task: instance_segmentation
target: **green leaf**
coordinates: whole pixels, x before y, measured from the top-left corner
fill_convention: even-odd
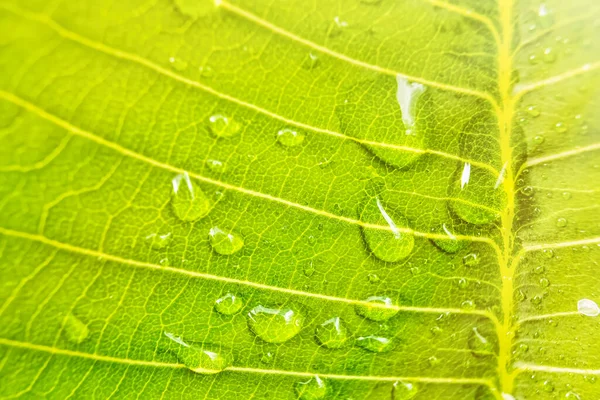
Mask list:
[[[600,117],[599,4],[590,0],[532,2],[525,0],[385,0],[307,1],[173,0],[74,1],[0,0],[0,397],[7,398],[406,399],[600,399],[600,279],[597,271],[600,247]]]

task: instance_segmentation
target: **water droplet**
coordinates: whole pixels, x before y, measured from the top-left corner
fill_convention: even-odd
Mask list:
[[[317,67],[319,65],[320,61],[319,57],[315,54],[311,52],[309,53],[308,53],[304,60],[302,64],[303,68],[308,69],[313,69]]]
[[[475,267],[479,265],[480,261],[480,260],[477,253],[469,253],[463,257],[463,264],[467,267]]]
[[[277,135],[277,139],[279,143],[287,147],[294,147],[300,145],[304,140],[304,135],[301,133],[291,129],[286,128],[278,131]]]
[[[556,224],[557,227],[565,227],[567,224],[567,220],[564,218],[558,218]]]
[[[548,287],[550,284],[549,280],[546,278],[541,278],[539,282],[540,284],[540,286],[544,287]]]
[[[521,302],[525,300],[526,298],[526,294],[522,291],[524,290],[519,289],[516,293],[516,300],[519,302]]]
[[[563,192],[562,195],[563,199],[567,200],[571,198],[571,196],[572,196],[570,192]]]
[[[552,249],[544,249],[542,252],[545,258],[552,258],[554,257],[554,253]]]
[[[244,243],[243,239],[238,234],[230,232],[226,232],[215,226],[216,227],[211,228],[209,232],[210,243],[213,249],[218,253],[224,255],[230,255],[238,251],[243,247]]]
[[[369,351],[378,353],[383,352],[387,350],[391,347],[392,341],[388,338],[371,335],[357,338],[356,342],[357,346],[358,346]]]
[[[368,274],[368,279],[370,283],[374,284],[380,282],[380,279],[378,275],[376,274],[370,273],[372,274]]]
[[[557,132],[562,133],[566,132],[567,130],[567,129],[566,125],[562,122],[558,122],[555,124],[555,128]]]
[[[306,277],[310,277],[314,274],[315,270],[312,259],[311,261],[310,261],[306,264],[305,265],[303,269],[304,274]]]
[[[554,384],[551,381],[547,380],[545,381],[544,381],[542,385],[542,389],[546,392],[553,392],[555,388]]]
[[[570,391],[566,393],[565,396],[566,399],[575,400],[581,400],[581,399],[580,395],[575,392],[571,391]]]
[[[544,136],[538,135],[534,137],[534,143],[539,146],[540,145],[545,141],[545,140]]]
[[[544,54],[543,58],[545,63],[553,63],[556,59],[556,52],[551,48],[547,48],[544,50]]]
[[[529,186],[522,188],[522,192],[525,196],[529,196],[528,197],[533,195],[534,191],[533,187]]]
[[[86,324],[85,324],[71,313],[70,313],[65,317],[64,324],[64,328],[63,332],[66,338],[70,341],[74,343],[79,344],[83,342],[87,338],[89,334],[89,330]]]
[[[220,313],[226,315],[232,315],[238,312],[243,307],[243,303],[242,299],[238,296],[230,293],[229,292],[215,301],[215,309]]]
[[[411,135],[415,134],[413,131],[415,125],[416,115],[416,105],[419,98],[425,90],[425,86],[419,83],[413,82],[412,83],[402,76],[398,75],[396,78],[397,82],[397,87],[396,98],[400,107],[406,135]]]
[[[269,352],[265,352],[261,357],[261,362],[264,364],[270,364],[272,363],[274,358],[273,353]]]
[[[471,300],[466,300],[461,303],[461,307],[464,309],[470,310],[475,308],[475,305],[473,301]]]
[[[315,335],[318,342],[322,345],[328,348],[337,349],[346,346],[349,338],[349,333],[347,328],[338,316],[324,322],[316,328]]]
[[[220,346],[207,343],[199,345],[187,343],[180,337],[168,332],[164,332],[165,336],[169,338],[177,346],[171,349],[176,355],[179,360],[189,369],[194,372],[201,374],[216,374],[231,366],[233,361],[232,357],[222,350]]]
[[[467,222],[474,224],[487,224],[496,220],[499,216],[499,212],[494,210],[502,210],[505,202],[506,195],[499,184],[499,177],[487,170],[465,163],[462,168],[460,179],[456,179],[452,187],[452,196],[455,198],[449,203],[453,211],[462,219]]]
[[[305,318],[302,313],[287,306],[281,306],[274,308],[258,305],[251,310],[248,314],[248,324],[251,331],[263,340],[269,343],[282,343],[292,338],[299,333],[302,328]]]
[[[583,380],[589,383],[596,383],[596,377],[592,375],[584,375]]]
[[[225,171],[225,165],[222,161],[212,159],[208,159],[206,162],[207,167],[213,172],[218,173],[224,173]]]
[[[429,365],[433,367],[438,365],[442,362],[436,356],[432,356],[428,358],[428,361]]]
[[[495,349],[495,345],[492,339],[497,336],[492,332],[488,332],[490,329],[484,328],[473,327],[470,333],[468,340],[468,346],[472,352],[473,356],[481,356],[481,353],[494,353]]]
[[[520,344],[519,346],[519,350],[521,353],[525,353],[529,351],[529,346],[526,344]]]
[[[418,386],[412,383],[400,381],[396,381],[393,385],[392,392],[392,400],[408,400],[413,398],[417,395],[418,391]]]
[[[433,239],[434,244],[442,250],[450,253],[454,253],[464,248],[465,243],[457,239],[453,232],[448,228],[447,224],[442,224],[442,229],[443,233],[447,236],[447,239]]]
[[[195,183],[191,181],[187,172],[176,176],[172,181],[173,192],[171,201],[173,209],[178,218],[184,221],[195,221],[207,215],[211,209],[211,203],[204,193]]]
[[[534,268],[534,273],[539,274],[540,274],[544,273],[545,269],[546,268],[542,265],[539,265]]]
[[[392,301],[389,297],[379,296],[371,296],[364,301],[374,305],[360,304],[356,304],[355,309],[356,313],[361,316],[370,320],[379,322],[386,321],[398,313],[398,309],[393,307]]]
[[[327,34],[331,37],[336,37],[340,35],[348,26],[348,22],[341,20],[340,16],[335,16],[330,26],[329,27]]]
[[[528,60],[530,64],[535,65],[539,63],[539,61],[535,54],[531,54],[530,56],[529,54]]]
[[[420,268],[418,267],[413,267],[409,269],[411,270],[410,271],[413,276],[415,276],[419,274],[420,274]]]
[[[327,393],[327,387],[324,381],[317,376],[316,376],[306,381],[300,382],[295,383],[295,390],[300,400],[316,400],[321,399],[325,397]]]
[[[530,300],[532,304],[536,305],[540,305],[541,304],[543,300],[543,296],[539,295],[536,295]]]
[[[170,57],[169,60],[170,65],[176,70],[181,72],[187,69],[188,63],[184,61],[175,57]]]
[[[400,213],[390,213],[384,208],[382,203],[378,197],[371,197],[364,203],[362,212],[358,218],[366,223],[385,226],[389,229],[382,229],[362,227],[362,231],[369,248],[376,257],[387,262],[395,262],[407,257],[412,251],[414,247],[414,236],[410,233],[401,231],[402,228],[408,228],[408,220]]]
[[[231,137],[237,134],[241,127],[239,123],[234,120],[220,114],[216,114],[209,117],[209,127],[211,131],[216,137],[220,138],[224,138]]]
[[[538,117],[540,114],[540,112],[538,108],[534,105],[529,105],[526,110],[529,115],[533,117]]]
[[[437,325],[430,328],[430,332],[434,335],[437,335],[443,332],[443,330]]]
[[[600,315],[600,309],[597,303],[592,300],[588,299],[582,299],[578,301],[577,306],[578,312],[584,316],[593,317]]]
[[[159,233],[152,233],[146,236],[145,239],[150,245],[153,249],[162,249],[166,247],[170,243],[172,235],[171,232],[161,234]]]

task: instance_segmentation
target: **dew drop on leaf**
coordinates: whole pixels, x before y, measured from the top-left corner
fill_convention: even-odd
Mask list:
[[[480,261],[479,257],[477,253],[469,253],[463,257],[463,264],[467,267],[474,267],[479,265]]]
[[[173,192],[171,201],[174,212],[178,218],[184,221],[195,221],[207,215],[211,208],[211,203],[204,193],[195,183],[191,181],[189,176],[186,172],[176,176],[172,181]]]
[[[397,314],[399,310],[393,307],[392,301],[389,297],[379,296],[371,296],[364,301],[374,305],[360,304],[356,304],[355,309],[356,313],[361,316],[370,320],[380,322],[385,321]]]
[[[466,289],[468,286],[468,281],[464,278],[460,278],[459,280],[458,278],[457,284],[460,289]]]
[[[199,69],[200,76],[206,78],[211,78],[214,74],[214,70],[209,66],[200,66]]]
[[[259,305],[251,310],[247,315],[248,325],[251,331],[260,338],[269,343],[282,343],[292,338],[299,333],[303,326],[305,319],[303,313],[288,306],[267,307]]]
[[[315,268],[313,264],[313,262],[312,260],[310,261],[304,265],[303,272],[306,277],[311,277],[314,273],[315,272]]]
[[[563,122],[557,122],[555,125],[555,130],[560,133],[563,133],[567,131],[567,128]]]
[[[85,324],[79,319],[70,312],[65,318],[64,323],[64,328],[63,332],[66,338],[70,341],[74,343],[79,344],[83,342],[87,338],[89,334],[89,330],[86,324]]]
[[[545,63],[553,63],[556,59],[556,52],[551,48],[546,48],[544,51],[543,59]]]
[[[367,336],[359,337],[356,340],[356,345],[362,348],[372,352],[378,353],[383,352],[391,348],[392,341],[388,338],[372,335]]]
[[[397,381],[393,384],[392,393],[392,400],[406,400],[413,399],[417,395],[418,391],[418,386],[412,383],[401,381]]]
[[[571,198],[571,196],[572,196],[570,192],[563,192],[562,195],[563,199],[567,200]]]
[[[428,361],[429,365],[433,367],[438,365],[442,362],[436,356],[432,356],[430,357],[429,357],[427,361]]]
[[[574,400],[581,400],[581,399],[580,395],[573,391],[568,391],[565,395],[565,399]]]
[[[461,307],[468,310],[476,308],[475,307],[475,305],[473,301],[471,300],[466,300],[461,303]]]
[[[526,109],[527,113],[532,117],[538,117],[540,114],[540,112],[536,105],[529,105]]]
[[[343,20],[339,16],[335,16],[332,22],[329,27],[328,32],[327,31],[328,36],[333,38],[338,36],[341,35],[348,26],[348,22]]]
[[[564,218],[558,218],[556,224],[557,227],[565,227],[567,224],[567,220]]]
[[[339,317],[335,317],[325,321],[323,323],[316,327],[315,336],[318,342],[325,347],[335,349],[341,348],[347,345],[349,337],[348,329]]]
[[[233,254],[238,251],[244,246],[244,242],[240,235],[236,233],[230,232],[226,232],[219,228],[220,227],[214,226],[209,231],[209,235],[210,243],[214,251],[220,254],[225,255],[229,255]]]
[[[368,274],[368,279],[370,283],[374,284],[380,282],[380,279],[378,275],[373,273],[369,273],[371,274]]]
[[[540,284],[540,286],[544,287],[548,287],[550,284],[549,280],[546,278],[541,278],[539,282]]]
[[[208,159],[206,162],[207,167],[213,172],[217,173],[221,173],[225,172],[225,164],[222,162],[218,160],[212,159]]]
[[[552,249],[544,249],[542,252],[542,253],[544,256],[544,257],[549,259],[554,257],[554,253]]]
[[[468,342],[468,346],[474,356],[478,357],[486,355],[481,353],[495,353],[495,344],[494,340],[496,336],[495,332],[490,331],[490,329],[482,327],[473,327],[469,335]]]
[[[447,238],[441,239],[433,239],[434,244],[439,248],[444,251],[448,253],[454,253],[464,248],[465,244],[463,241],[457,239],[454,233],[448,228],[447,224],[444,223],[440,232],[439,233],[447,236]]]
[[[172,235],[170,231],[165,233],[152,233],[146,236],[145,239],[153,249],[162,249],[166,247],[170,243]]]
[[[542,386],[542,390],[546,392],[552,392],[555,390],[555,386],[554,385],[551,381],[547,380],[543,382]]]
[[[538,135],[536,135],[533,140],[536,145],[541,145],[545,140],[544,136]]]
[[[402,113],[402,118],[405,128],[405,135],[410,135],[417,134],[412,130],[415,128],[416,114],[416,106],[420,96],[422,95],[425,90],[425,86],[419,83],[411,82],[399,74],[396,79],[397,83],[397,88],[396,97]]]
[[[410,233],[401,231],[401,229],[408,228],[408,221],[402,214],[389,212],[383,206],[382,201],[377,197],[370,197],[364,202],[362,212],[359,216],[360,220],[366,223],[383,226],[381,229],[362,226],[362,231],[368,246],[375,257],[387,262],[395,262],[407,257],[412,251],[414,247],[414,236]]]
[[[165,336],[171,340],[170,350],[177,356],[178,360],[193,372],[206,375],[219,373],[233,364],[233,358],[218,345],[208,344],[204,344],[200,345],[187,343],[180,337],[168,332],[164,332]]]
[[[592,300],[588,299],[580,299],[577,304],[577,309],[580,314],[586,316],[591,317],[595,317],[600,315],[600,309],[597,303]]]
[[[243,302],[241,298],[234,294],[228,293],[223,296],[219,298],[215,301],[215,309],[220,313],[224,315],[232,315],[238,312],[243,306]]]
[[[214,136],[220,138],[224,138],[231,137],[237,134],[241,128],[238,122],[228,117],[219,114],[214,115],[210,116],[208,121],[210,129]]]
[[[294,147],[300,145],[304,140],[305,136],[300,132],[287,128],[278,131],[277,138],[278,142],[284,146],[289,147]]]
[[[299,400],[315,400],[322,399],[326,396],[327,392],[327,386],[325,382],[317,376],[316,376],[306,381],[298,382],[295,385],[295,390]]]
[[[309,52],[306,56],[302,64],[303,69],[308,69],[308,70],[316,68],[319,65],[320,61],[319,57],[315,54],[311,52]]]

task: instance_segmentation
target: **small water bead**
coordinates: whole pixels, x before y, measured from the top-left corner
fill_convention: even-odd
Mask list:
[[[393,307],[392,301],[389,297],[379,296],[369,296],[365,301],[374,305],[358,304],[354,307],[357,314],[365,318],[378,322],[386,321],[398,313],[398,309]]]
[[[435,356],[430,356],[427,361],[430,366],[434,367],[440,364],[441,362],[442,361]]]
[[[516,292],[516,294],[515,296],[517,301],[520,302],[524,301],[527,297],[524,291],[520,289]]]
[[[213,77],[214,73],[214,70],[209,66],[200,66],[199,69],[200,76],[205,78],[209,78]]]
[[[475,303],[471,300],[466,300],[461,303],[461,308],[465,309],[470,310],[475,308]]]
[[[362,348],[372,352],[378,353],[383,352],[391,348],[392,342],[390,339],[384,337],[369,335],[370,336],[359,337],[356,341],[356,345]]]
[[[519,352],[524,353],[528,352],[529,350],[529,346],[526,344],[520,344],[519,347]]]
[[[545,140],[544,136],[538,135],[536,136],[535,136],[533,140],[535,144],[539,146],[539,145],[543,144],[543,143]]]
[[[382,203],[378,197],[369,197],[364,203],[362,212],[359,216],[360,220],[366,223],[380,225],[387,225],[389,229],[382,229],[362,227],[362,231],[369,248],[376,257],[387,262],[396,262],[408,256],[412,251],[414,247],[414,236],[410,233],[401,231],[401,228],[408,228],[408,221],[402,214],[389,212],[384,208]]]
[[[328,36],[332,37],[336,37],[340,35],[348,26],[348,25],[347,21],[343,21],[339,16],[335,16],[327,32]]]
[[[541,278],[539,282],[540,284],[540,286],[544,287],[548,287],[550,285],[550,281],[546,278]]]
[[[467,267],[474,267],[479,265],[480,261],[480,260],[477,253],[469,253],[463,257],[463,264]]]
[[[530,54],[528,58],[529,62],[531,65],[535,65],[539,63],[539,61],[535,54]]]
[[[413,130],[415,126],[416,116],[416,106],[420,96],[422,95],[426,88],[420,83],[408,81],[405,77],[398,75],[397,78],[397,88],[396,97],[402,113],[402,120],[406,129],[405,134],[410,135],[414,134]]]
[[[380,282],[380,279],[378,275],[376,274],[370,273],[372,274],[368,274],[368,279],[370,283],[374,284]]]
[[[401,381],[397,381],[393,384],[392,391],[392,400],[408,400],[413,398],[417,395],[418,391],[418,386],[412,383]]]
[[[464,278],[460,278],[457,282],[458,287],[461,289],[466,289],[468,286],[468,281]]]
[[[315,270],[315,268],[312,260],[305,264],[305,265],[303,269],[303,272],[306,277],[310,277],[314,274]]]
[[[533,105],[529,105],[526,109],[527,113],[532,117],[537,117],[541,114],[537,106]]]
[[[172,350],[180,361],[189,369],[196,373],[207,375],[219,373],[233,364],[233,359],[228,353],[223,351],[220,346],[211,344],[205,344],[199,345],[193,344],[189,344],[180,337],[168,332],[164,332],[165,336],[178,346]]]
[[[542,383],[542,390],[546,392],[552,392],[555,390],[555,386],[554,385],[551,381],[547,380]]]
[[[294,147],[300,145],[304,140],[305,136],[300,132],[290,129],[286,128],[278,131],[277,135],[277,139],[279,143],[287,147]]]
[[[430,327],[430,332],[434,335],[438,335],[443,332],[442,328],[436,325],[431,328]]]
[[[172,181],[173,192],[172,193],[171,203],[175,214],[179,218],[184,221],[194,221],[204,217],[211,211],[211,203],[204,193],[195,183],[191,181],[187,172],[176,176]]]
[[[592,383],[596,383],[597,379],[595,376],[591,375],[584,375],[583,379],[584,379],[585,382]]]
[[[305,318],[303,313],[288,306],[268,307],[258,305],[247,314],[249,327],[253,333],[263,340],[269,343],[283,343],[297,335],[302,328]]]
[[[543,59],[545,63],[553,63],[556,59],[556,52],[551,48],[546,48],[544,51],[543,55]]]
[[[208,159],[206,162],[207,167],[213,172],[217,173],[221,173],[225,172],[225,165],[222,161],[212,159]]]
[[[176,70],[180,72],[186,70],[188,66],[187,62],[184,61],[175,57],[170,57],[169,60],[170,65]]]
[[[556,224],[557,227],[565,227],[567,224],[567,220],[564,218],[558,218]]]
[[[216,227],[211,228],[209,232],[210,243],[214,251],[220,254],[225,255],[230,255],[235,253],[243,247],[244,243],[243,239],[236,233],[222,231],[219,227],[215,226]]]
[[[335,349],[341,348],[346,346],[350,335],[348,329],[339,317],[335,317],[330,319],[329,319],[316,327],[315,336],[318,342],[322,345],[328,348]]]
[[[261,356],[261,360],[260,361],[264,364],[271,364],[273,361],[274,357],[273,353],[269,352],[266,352]]]
[[[577,309],[580,314],[585,316],[592,317],[597,317],[600,313],[600,308],[596,302],[592,300],[588,299],[580,299],[577,304]]]
[[[554,253],[552,249],[544,249],[542,252],[542,253],[544,256],[544,257],[549,259],[554,257]]]
[[[79,319],[70,312],[64,319],[64,328],[63,332],[66,338],[70,341],[76,344],[79,344],[86,340],[89,335],[89,330],[86,324],[85,324]]]
[[[309,53],[308,53],[304,60],[302,64],[302,67],[309,70],[315,68],[319,65],[320,61],[319,57],[315,54],[311,52]]]
[[[166,247],[170,243],[172,235],[171,232],[161,234],[159,233],[152,233],[146,236],[145,239],[150,245],[153,249],[162,249]]]
[[[482,353],[494,353],[495,349],[495,343],[491,340],[497,336],[493,332],[489,332],[489,328],[483,328],[473,327],[470,333],[468,340],[468,346],[474,356],[478,356]]]
[[[240,311],[243,306],[243,300],[238,296],[230,293],[229,292],[215,301],[215,309],[220,313],[224,315],[232,315]]]
[[[563,133],[567,131],[567,128],[563,122],[557,122],[555,125],[555,130],[560,133]]]
[[[568,200],[572,197],[572,194],[569,192],[563,192],[562,195],[563,199]]]
[[[525,186],[521,191],[525,196],[529,196],[528,197],[533,195],[534,191],[533,187],[529,186]]]
[[[543,296],[539,295],[536,295],[530,299],[531,303],[535,305],[539,305],[541,304],[543,300]]]
[[[306,381],[300,382],[295,383],[295,390],[299,400],[316,400],[321,399],[325,397],[327,393],[327,386],[324,381],[317,376],[316,376]]]
[[[228,117],[224,116],[220,114],[216,114],[209,117],[209,127],[214,136],[221,138],[227,138],[236,135],[239,131],[241,127],[239,123],[232,119]]]

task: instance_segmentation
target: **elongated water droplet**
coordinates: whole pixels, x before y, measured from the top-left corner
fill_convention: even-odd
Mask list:
[[[231,137],[235,135],[239,132],[240,128],[240,124],[236,121],[228,117],[224,116],[220,114],[216,114],[209,117],[209,126],[212,133],[217,137],[222,138]]]
[[[326,396],[327,392],[327,386],[325,382],[317,376],[316,376],[306,381],[298,382],[295,385],[295,390],[300,400],[317,400],[322,399]]]
[[[229,292],[215,301],[215,309],[220,313],[226,315],[232,315],[238,312],[243,307],[243,303],[242,299],[238,296],[230,293]]]
[[[483,353],[490,353],[490,355],[494,354],[495,348],[496,346],[494,338],[497,336],[487,328],[481,327],[473,327],[470,333],[468,340],[468,346],[472,352],[475,357],[485,356],[488,354],[480,354]]]
[[[593,317],[600,315],[600,309],[597,303],[592,300],[588,299],[582,299],[578,301],[577,306],[578,312],[584,316]]]
[[[220,254],[225,255],[230,255],[240,250],[243,246],[244,242],[240,235],[232,232],[225,232],[216,226],[210,229],[209,234],[210,242],[213,250]]]
[[[369,336],[360,337],[356,339],[356,345],[362,348],[372,352],[378,353],[383,352],[390,349],[392,344],[391,340],[387,338],[378,336],[371,335]]]
[[[264,341],[271,343],[282,343],[290,339],[299,333],[302,328],[305,318],[301,311],[293,309],[289,306],[269,307],[258,305],[251,310],[248,315],[248,324],[251,331]]]
[[[170,231],[165,233],[152,233],[146,236],[145,239],[150,245],[153,249],[162,249],[166,247],[170,243],[172,235]]]
[[[315,335],[318,342],[322,345],[329,348],[336,349],[344,347],[348,344],[349,334],[348,329],[339,317],[334,317],[317,326]]]
[[[187,343],[180,337],[168,332],[163,332],[171,341],[170,349],[185,366],[192,371],[201,374],[217,374],[233,364],[233,360],[231,356],[219,346],[211,344],[203,344],[199,345]]]
[[[499,177],[494,175],[490,171],[465,163],[462,168],[461,178],[456,180],[452,188],[452,194],[453,200],[449,202],[451,208],[460,218],[467,222],[475,224],[487,224],[496,220],[499,216],[499,210],[503,209],[506,195],[501,186],[497,184]]]
[[[354,307],[357,314],[365,318],[378,322],[385,321],[397,314],[399,310],[393,306],[392,300],[388,297],[382,296],[370,296],[364,301],[373,305],[362,304],[358,304]]]
[[[442,224],[442,228],[440,233],[446,235],[448,239],[433,239],[434,244],[442,250],[448,253],[455,253],[465,247],[465,243],[462,241],[457,239],[456,235],[450,230],[446,223]]]
[[[70,341],[74,343],[79,344],[83,342],[87,338],[89,334],[89,330],[86,324],[85,324],[71,313],[70,313],[65,317],[64,324],[64,328],[63,332],[66,338]]]
[[[278,131],[277,135],[277,139],[279,143],[287,147],[294,147],[300,145],[304,140],[304,134],[295,130],[286,128]]]
[[[406,400],[413,399],[417,395],[418,391],[418,386],[412,383],[401,381],[397,381],[393,384],[392,393],[392,400]]]
[[[419,83],[413,82],[412,83],[402,76],[398,75],[396,78],[397,82],[397,88],[396,97],[401,110],[403,123],[404,122],[406,135],[412,135],[416,119],[416,105],[419,98],[425,90],[425,86]]]
[[[565,394],[565,398],[571,400],[581,400],[581,396],[575,392],[574,391],[570,391]]]
[[[189,176],[186,172],[176,176],[172,181],[173,192],[171,201],[173,209],[177,217],[184,221],[195,221],[207,215],[211,209],[211,203],[204,193],[195,183],[191,181]]]
[[[389,229],[381,229],[366,227],[362,227],[362,231],[369,248],[376,257],[387,262],[395,262],[407,257],[412,251],[414,247],[414,236],[410,233],[401,231],[402,228],[408,228],[408,221],[402,214],[389,212],[384,208],[382,203],[378,197],[370,197],[364,202],[362,213],[358,216],[361,221],[371,224],[385,226]]]

